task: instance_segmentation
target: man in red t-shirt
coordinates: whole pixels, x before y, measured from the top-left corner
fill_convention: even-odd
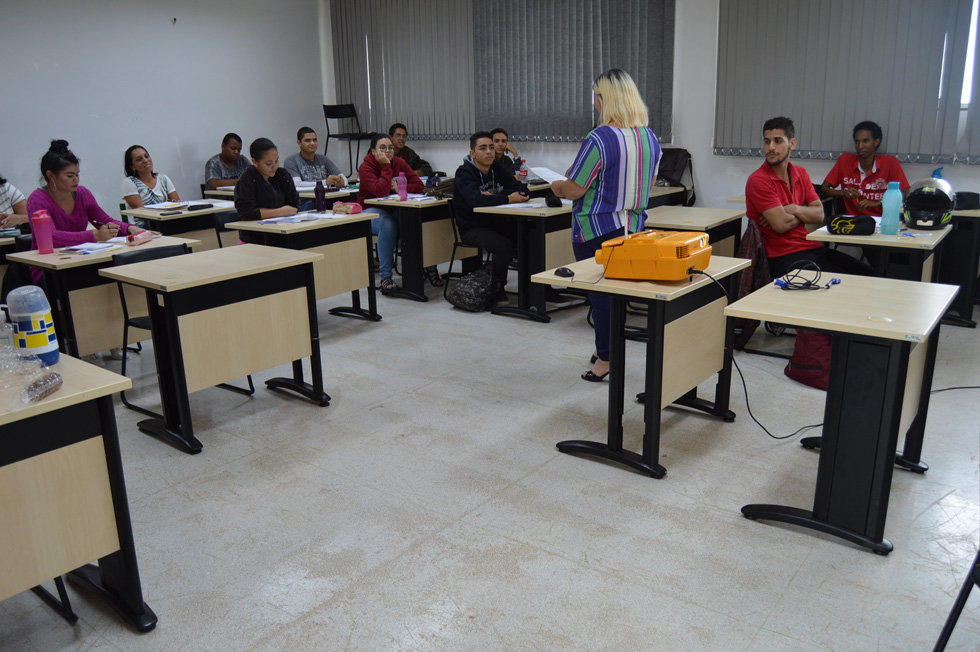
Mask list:
[[[791,151],[796,148],[795,128],[791,118],[777,117],[766,121],[763,128],[763,149],[766,160],[748,179],[745,188],[747,216],[759,225],[765,246],[771,274],[774,278],[780,277],[803,262],[815,262],[823,271],[862,274],[870,274],[871,268],[839,251],[822,248],[819,242],[807,241],[807,224],[821,224],[824,220],[823,208],[805,168],[789,163]]]
[[[822,189],[827,195],[844,198],[846,213],[850,215],[864,215],[881,216],[882,211],[881,201],[890,181],[898,181],[902,190],[908,189],[909,185],[899,162],[893,155],[876,155],[883,136],[881,127],[872,121],[862,121],[853,128],[853,137],[856,154],[843,153],[822,184]]]

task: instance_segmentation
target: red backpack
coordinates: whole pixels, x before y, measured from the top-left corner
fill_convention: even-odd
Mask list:
[[[819,389],[826,390],[828,386],[832,347],[832,339],[830,335],[798,329],[794,352],[784,370],[784,374],[788,377],[802,383]]]

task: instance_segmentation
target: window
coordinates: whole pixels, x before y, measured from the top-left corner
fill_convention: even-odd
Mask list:
[[[383,132],[393,121],[405,122],[414,139],[464,139],[477,129],[505,128],[513,140],[581,140],[594,125],[591,106],[591,81],[604,70],[617,66],[631,73],[649,107],[651,126],[664,142],[670,141],[672,96],[674,0],[478,0],[330,0],[338,102],[356,104],[364,128]]]
[[[873,120],[882,126],[885,136],[880,151],[895,155],[902,161],[937,163],[966,160],[958,143],[963,141],[958,92],[965,87],[965,74],[968,44],[974,0],[812,0],[807,3],[788,3],[777,0],[720,0],[715,137],[715,154],[759,156],[763,121],[783,114],[795,120],[799,145],[794,155],[806,158],[835,158],[843,151],[850,151],[851,128],[861,120]]]

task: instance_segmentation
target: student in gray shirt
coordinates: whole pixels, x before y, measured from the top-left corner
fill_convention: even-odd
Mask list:
[[[224,136],[222,143],[221,153],[212,157],[206,162],[205,171],[205,185],[210,189],[226,186],[234,186],[239,178],[250,165],[248,157],[241,155],[242,143],[241,137],[234,133],[229,133]]]
[[[311,128],[304,126],[297,131],[297,143],[300,148],[300,152],[289,157],[284,161],[284,166],[291,176],[307,182],[312,181],[322,180],[326,186],[334,185],[340,188],[347,185],[347,179],[330,159],[323,155],[317,153],[318,141],[316,132]]]

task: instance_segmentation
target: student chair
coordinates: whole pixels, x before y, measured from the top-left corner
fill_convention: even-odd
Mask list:
[[[454,272],[452,271],[458,249],[462,247],[476,249],[478,250],[478,255],[482,258],[484,253],[482,248],[477,245],[467,242],[461,238],[452,201],[447,202],[454,239],[453,247],[447,272],[441,276],[444,280],[444,298],[446,298],[448,292],[450,279],[463,277],[465,272]]]
[[[355,169],[355,163],[360,160],[360,140],[371,140],[372,136],[371,132],[364,132],[360,126],[356,110],[353,104],[328,105],[324,104],[323,109],[326,126],[327,136],[325,140],[324,155],[326,155],[331,138],[348,141],[348,148],[350,172],[347,177],[353,176]],[[341,126],[344,120],[353,121],[353,130],[344,131]],[[330,120],[338,120],[338,133],[331,133]],[[352,156],[353,141],[357,141],[357,159]]]
[[[189,250],[185,244],[181,244],[129,251],[113,255],[113,265],[117,266],[161,259],[174,256],[187,254]],[[126,299],[123,282],[117,282],[117,287],[124,319],[123,346],[123,354],[120,371],[121,375],[126,376],[128,352],[138,352],[138,350],[129,348],[128,334],[131,327],[146,330],[151,330],[151,322],[149,316],[130,316]],[[164,419],[163,415],[129,402],[125,396],[125,391],[120,391],[120,397],[124,405],[128,408],[154,418]],[[247,378],[249,390],[223,384],[218,386],[247,395],[254,394],[254,385],[250,374]]]

